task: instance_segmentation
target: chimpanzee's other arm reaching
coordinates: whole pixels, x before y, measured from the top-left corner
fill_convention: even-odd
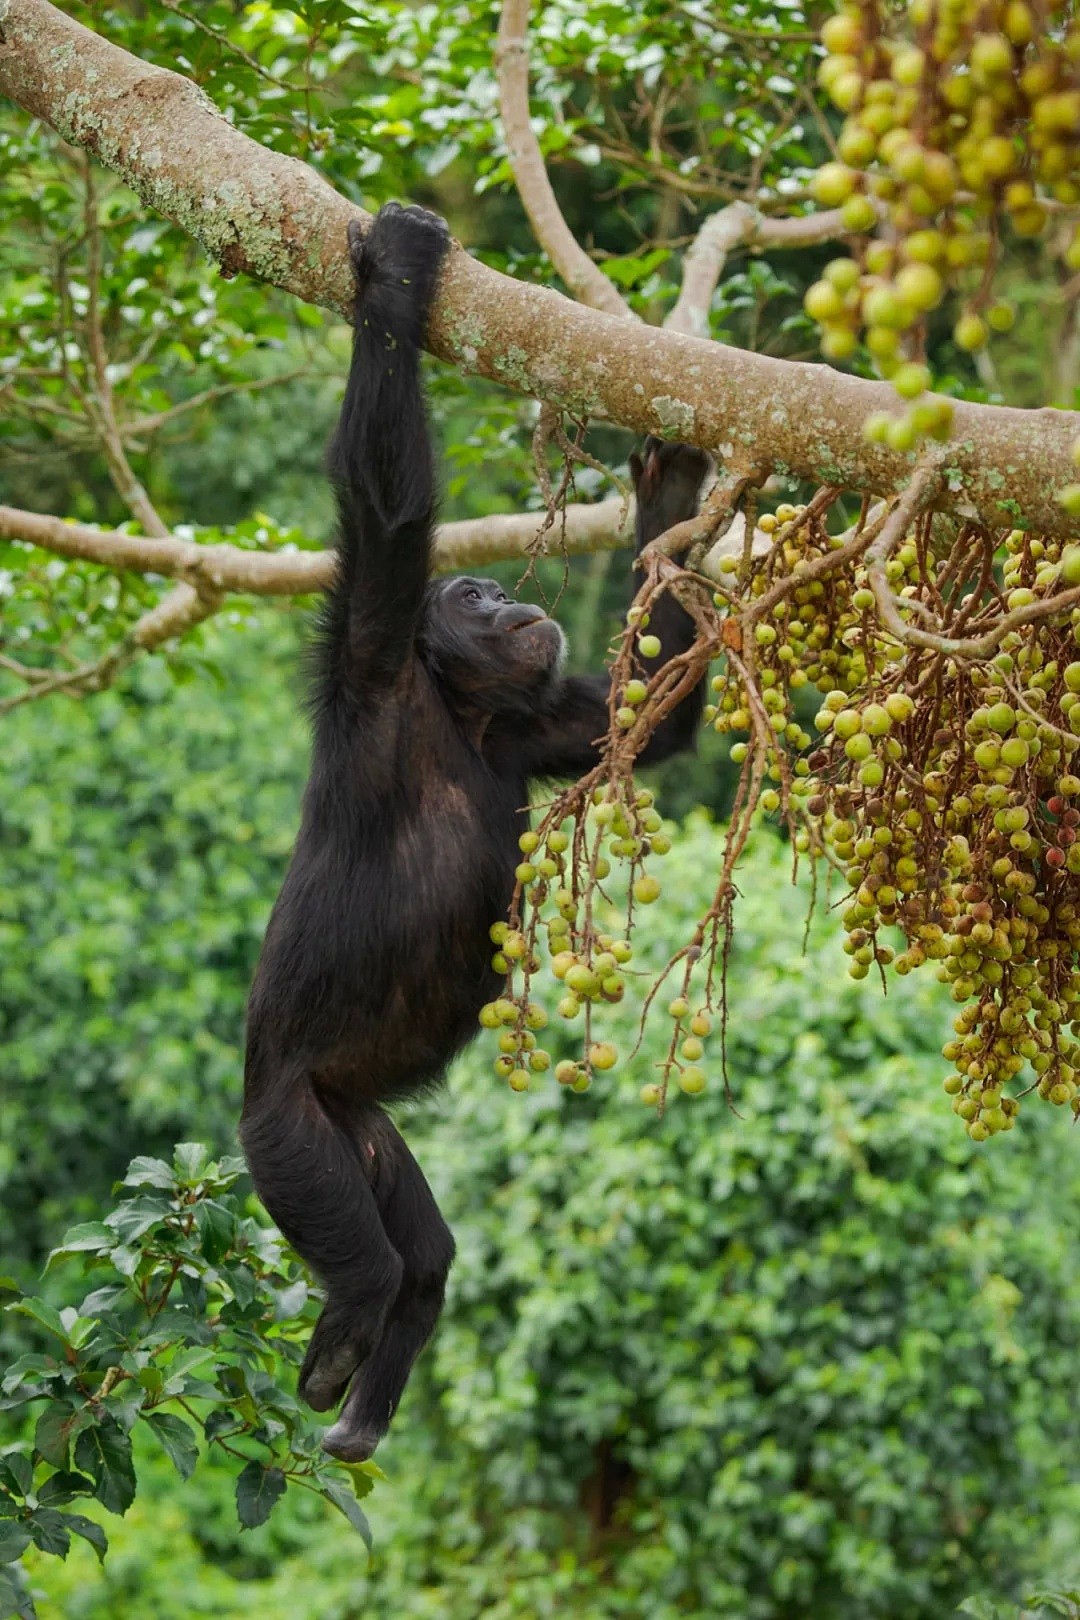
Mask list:
[[[528,775],[561,777],[579,775],[591,768],[598,758],[597,740],[607,734],[609,679],[605,676],[568,677],[558,686],[552,710],[535,724],[522,743]],[[709,456],[695,447],[648,438],[642,456],[632,455],[630,465],[636,488],[636,553],[677,523],[696,515],[701,486],[710,465]],[[692,745],[704,703],[704,682],[700,682],[655,732],[639,758],[642,764],[656,763]],[[641,659],[645,679],[694,642],[694,622],[670,593],[664,592],[650,612],[649,633],[659,637],[662,652],[653,659]]]

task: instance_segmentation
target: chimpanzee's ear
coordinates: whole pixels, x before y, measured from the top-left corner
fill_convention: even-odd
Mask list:
[[[633,485],[636,490],[643,473],[643,466],[642,459],[636,450],[630,453],[629,462],[629,469]]]

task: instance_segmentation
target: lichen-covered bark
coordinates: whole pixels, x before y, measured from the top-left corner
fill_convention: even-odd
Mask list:
[[[868,412],[895,404],[890,386],[852,378],[823,366],[777,360],[608,316],[486,269],[457,248],[446,267],[428,341],[434,353],[462,368],[571,409],[701,445],[734,462],[769,467],[812,481],[885,495],[906,485],[914,459],[863,443],[861,429]],[[44,0],[1,0],[0,90],[120,174],[145,202],[193,234],[228,273],[251,273],[307,300],[346,312],[350,297],[350,274],[345,249],[345,224],[355,209],[305,165],[264,149],[232,127],[189,80],[141,62],[73,21]],[[1077,530],[1054,499],[1056,490],[1076,478],[1069,451],[1080,430],[1078,414],[957,403],[948,483],[954,499],[990,526],[1020,522],[1056,534]]]

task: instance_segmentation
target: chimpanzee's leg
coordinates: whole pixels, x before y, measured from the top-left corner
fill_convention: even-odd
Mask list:
[[[317,1412],[329,1409],[341,1399],[355,1370],[377,1347],[402,1279],[403,1265],[384,1229],[369,1176],[362,1165],[355,1136],[328,1116],[306,1075],[288,1083],[279,1077],[271,1087],[247,1096],[239,1134],[257,1192],[282,1233],[323,1282],[327,1292],[326,1305],[312,1335],[299,1380],[300,1397]]]
[[[424,1176],[399,1132],[384,1118],[373,1131],[368,1148],[377,1201],[385,1232],[404,1264],[401,1286],[377,1347],[358,1370],[338,1420],[324,1435],[324,1448],[346,1462],[369,1458],[388,1428],[417,1357],[432,1332],[442,1308],[447,1277],[454,1255],[454,1241]]]

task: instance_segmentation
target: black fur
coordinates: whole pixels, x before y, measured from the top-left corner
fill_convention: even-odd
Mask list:
[[[318,1411],[348,1397],[324,1444],[348,1461],[368,1457],[386,1431],[412,1366],[437,1321],[455,1246],[426,1181],[383,1105],[429,1088],[476,1031],[478,1009],[499,992],[487,929],[507,909],[532,777],[584,772],[607,725],[607,678],[561,677],[562,633],[539,609],[511,602],[491,580],[429,580],[435,475],[419,373],[420,345],[448,239],[444,222],[421,209],[387,205],[365,237],[349,230],[357,288],[354,355],[329,464],[341,521],[337,573],[322,618],[313,704],[313,761],[295,853],[269,924],[250,999],[241,1139],[257,1190],[281,1230],[326,1286],[326,1303],[301,1369],[300,1394]],[[708,459],[694,449],[650,440],[636,468],[639,546],[694,511]],[[647,758],[658,759],[689,743],[701,709],[701,691],[686,701],[652,740]],[[665,597],[652,617],[666,656],[689,645],[691,626],[681,607]]]

